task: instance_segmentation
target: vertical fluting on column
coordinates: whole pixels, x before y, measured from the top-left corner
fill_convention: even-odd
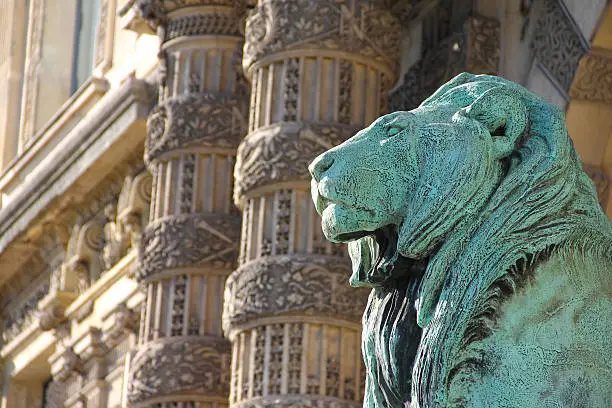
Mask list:
[[[384,6],[390,2],[370,0],[260,0],[247,19],[243,65],[251,86],[248,134],[239,147],[235,175],[234,199],[243,212],[239,267],[227,280],[224,309],[224,329],[232,344],[230,406],[235,407],[356,407],[361,405],[364,378],[360,350],[360,321],[368,294],[348,287],[350,264],[343,248],[325,240],[310,197],[307,165],[318,154],[343,141],[385,112],[386,94],[394,79],[400,31],[398,20]]]
[[[225,280],[234,267],[239,245],[240,217],[232,202],[233,170],[238,143],[246,132],[248,93],[240,65],[243,40],[241,23],[246,4],[240,0],[203,0],[186,2],[145,0],[136,3],[143,18],[156,27],[160,38],[160,79],[158,107],[150,114],[145,149],[145,161],[153,176],[152,194],[149,224],[141,239],[138,274],[146,295],[142,310],[138,349],[133,360],[129,398],[132,407],[220,408],[228,405],[230,362],[230,344],[223,336],[221,325],[222,297]]]

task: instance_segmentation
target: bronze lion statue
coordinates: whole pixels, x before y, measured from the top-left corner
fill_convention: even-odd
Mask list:
[[[349,283],[373,288],[363,318],[362,350],[367,374],[364,407],[612,407],[612,224],[598,205],[595,187],[584,171],[567,133],[563,111],[516,84],[495,76],[462,74],[449,81],[413,111],[386,114],[342,144],[318,156],[310,166],[313,198],[327,239],[347,243],[354,270]]]

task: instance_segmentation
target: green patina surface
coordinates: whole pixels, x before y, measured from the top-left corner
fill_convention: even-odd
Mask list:
[[[311,165],[313,198],[328,240],[348,243],[353,269],[350,285],[373,288],[363,318],[363,352],[367,373],[364,407],[612,407],[612,224],[598,206],[595,188],[584,171],[570,140],[562,111],[516,84],[494,76],[461,74],[440,88],[414,111],[387,114],[342,144],[319,156]]]

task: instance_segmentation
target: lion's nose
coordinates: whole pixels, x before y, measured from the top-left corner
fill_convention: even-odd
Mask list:
[[[315,158],[308,168],[311,175],[315,180],[319,181],[326,170],[327,170],[333,165],[334,161],[333,156],[327,152],[322,154]]]

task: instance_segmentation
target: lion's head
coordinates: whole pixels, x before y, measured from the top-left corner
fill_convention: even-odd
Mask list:
[[[414,294],[416,320],[423,333],[412,377],[420,378],[412,397],[429,402],[439,390],[433,385],[442,378],[468,322],[478,310],[482,295],[492,284],[518,262],[532,257],[563,240],[586,220],[605,217],[599,207],[594,187],[582,169],[567,133],[563,112],[519,85],[494,76],[461,74],[443,86],[415,110],[385,115],[347,141],[317,157],[310,166],[313,198],[327,239],[348,243],[353,266],[352,286],[383,287],[399,280],[417,279]]]

